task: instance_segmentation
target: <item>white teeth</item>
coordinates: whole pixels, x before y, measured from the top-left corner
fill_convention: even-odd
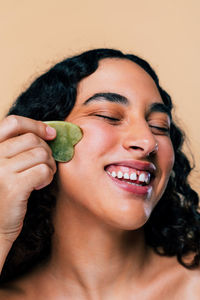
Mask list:
[[[116,177],[117,175],[115,171],[114,170],[111,174],[112,177]]]
[[[123,179],[129,179],[129,174],[128,173],[124,173],[123,177],[125,178]]]
[[[112,176],[113,178],[118,177],[116,178],[123,179],[121,178],[128,180],[136,181],[138,178],[138,181],[142,182],[146,182],[144,183],[149,184],[150,180],[150,173],[142,173],[139,175],[138,176],[136,172],[133,172],[130,174],[126,172],[124,173],[121,171],[117,171],[119,172],[114,171],[110,172],[108,170],[108,174]]]
[[[141,182],[145,182],[145,174],[143,173],[139,175],[139,179],[137,179]]]
[[[134,173],[131,173],[130,178],[132,180],[137,180],[137,175],[134,171]]]
[[[123,173],[120,171],[118,171],[117,176],[119,179],[123,177]]]
[[[147,183],[147,185],[150,181],[150,174],[148,174],[145,178],[145,183]]]

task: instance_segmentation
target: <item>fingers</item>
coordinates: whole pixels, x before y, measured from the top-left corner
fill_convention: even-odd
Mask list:
[[[37,147],[30,150],[26,151],[25,151],[15,156],[7,161],[7,167],[11,172],[18,173],[22,172],[37,165],[42,164],[46,164],[52,171],[54,175],[56,171],[56,164],[51,154],[48,150],[43,147]]]
[[[11,158],[16,155],[20,153],[25,151],[30,150],[37,147],[42,147],[45,149],[51,154],[52,152],[50,148],[44,140],[43,140],[33,133],[28,133],[15,137],[11,138],[1,143],[0,144],[0,157],[9,158]]]
[[[50,140],[56,138],[56,133],[55,129],[48,126],[42,122],[19,116],[12,115],[0,122],[0,173],[7,174],[7,177],[12,176],[12,182],[16,183],[15,178],[18,178],[18,174],[26,180],[30,182],[30,188],[27,187],[25,182],[19,182],[20,189],[29,192],[34,189],[35,183],[41,185],[39,181],[42,176],[34,170],[38,170],[42,169],[42,175],[45,168],[47,175],[46,180],[44,184],[48,183],[56,171],[56,163],[52,156],[52,152],[49,146],[44,140]],[[23,174],[36,173],[37,178],[33,178],[32,176],[25,178]],[[29,168],[31,172],[28,172]]]
[[[34,189],[37,190],[50,184],[53,179],[54,173],[52,169],[46,164],[39,164],[22,172],[18,174],[18,178],[19,182],[25,183],[27,187],[27,190],[33,191]]]
[[[40,121],[38,121],[24,117],[12,115],[10,115],[2,121],[0,123],[0,142],[2,142],[6,140],[15,136],[30,132],[34,133],[35,134],[43,139],[48,140],[54,139],[56,136],[56,132],[54,128],[50,127],[44,123]]]

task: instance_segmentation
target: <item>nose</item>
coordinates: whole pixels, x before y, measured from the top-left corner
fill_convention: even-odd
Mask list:
[[[127,129],[123,136],[123,147],[130,152],[134,153],[137,157],[137,158],[141,158],[150,156],[156,154],[158,150],[158,142],[156,139],[156,137],[152,132],[146,121],[142,122],[135,123],[135,121],[133,126],[127,126]]]

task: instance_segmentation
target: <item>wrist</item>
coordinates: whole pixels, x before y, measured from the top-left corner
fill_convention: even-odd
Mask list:
[[[12,246],[12,242],[3,238],[0,235],[0,275],[7,256]]]

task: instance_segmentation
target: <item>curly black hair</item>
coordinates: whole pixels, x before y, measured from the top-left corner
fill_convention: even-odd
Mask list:
[[[177,256],[178,261],[184,266],[188,268],[193,268],[199,266],[200,256],[200,215],[198,212],[198,205],[199,199],[197,194],[190,186],[188,182],[188,176],[192,169],[189,161],[181,149],[184,141],[184,134],[172,120],[170,131],[170,135],[175,153],[175,163],[165,191],[162,197],[152,213],[148,221],[144,226],[146,241],[156,252],[162,255]],[[75,104],[77,91],[77,86],[81,79],[93,73],[98,67],[99,61],[105,58],[114,58],[127,59],[137,64],[145,70],[153,79],[159,91],[163,101],[170,111],[172,110],[172,104],[171,99],[167,92],[160,87],[157,75],[147,62],[137,56],[130,54],[124,54],[120,51],[112,49],[94,49],[64,60],[57,64],[44,74],[35,80],[26,91],[21,94],[9,111],[8,115],[14,114],[31,118],[37,120],[47,121],[54,120],[64,120],[70,112]],[[51,239],[54,231],[52,221],[52,215],[56,202],[56,197],[57,183],[56,174],[51,184],[41,190],[32,192],[28,202],[28,206],[22,230],[19,236],[15,242],[6,260],[2,273],[0,282],[7,282],[16,277],[29,271],[39,263],[41,263],[50,257],[51,249]],[[193,253],[191,261],[186,263],[184,258],[188,253]]]

